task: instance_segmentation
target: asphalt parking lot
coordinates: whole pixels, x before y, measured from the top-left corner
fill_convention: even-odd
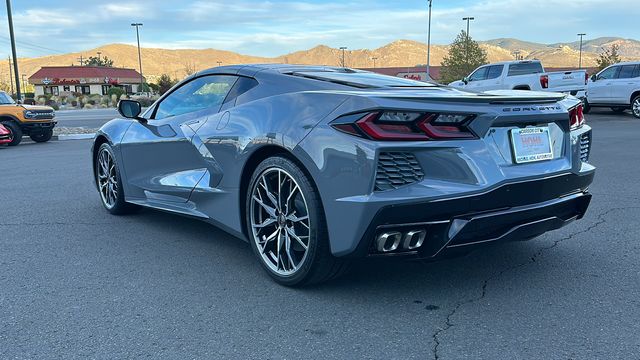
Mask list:
[[[447,359],[640,359],[640,196],[638,189],[640,174],[640,121],[629,114],[617,115],[598,110],[587,118],[595,133],[591,162],[599,168],[592,189],[594,199],[585,219],[531,241],[491,246],[465,257],[432,263],[397,261],[363,261],[341,279],[315,288],[291,289],[275,285],[261,269],[246,244],[209,225],[151,210],[124,217],[109,216],[102,208],[91,178],[90,140],[57,141],[44,144],[26,143],[14,148],[0,147],[0,359],[64,358],[240,358],[294,359],[298,358]]]

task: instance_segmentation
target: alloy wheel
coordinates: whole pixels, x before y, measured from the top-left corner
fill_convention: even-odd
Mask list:
[[[253,240],[262,259],[269,268],[278,275],[285,276],[294,274],[306,260],[309,250],[311,227],[307,202],[298,183],[290,174],[281,168],[271,167],[262,172],[253,186],[250,204],[250,217]]]
[[[634,102],[632,108],[632,110],[635,116],[640,118],[640,97],[637,97]]]
[[[97,161],[97,180],[101,197],[104,204],[108,209],[112,209],[116,204],[118,192],[118,182],[116,170],[116,165],[112,155],[105,147],[99,151]]]

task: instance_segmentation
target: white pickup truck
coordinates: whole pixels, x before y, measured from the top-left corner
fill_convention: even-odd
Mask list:
[[[584,110],[588,112],[591,107],[610,107],[615,113],[620,113],[630,108],[634,116],[640,119],[640,62],[625,62],[612,65],[604,69],[600,72],[592,76],[587,88],[587,93]]]
[[[585,91],[588,78],[586,70],[565,71],[555,72],[545,72],[541,62],[535,61],[516,61],[502,62],[480,66],[476,69],[468,76],[459,81],[451,82],[449,86],[461,88],[481,92],[492,90],[523,90],[546,91],[569,93],[575,95]]]

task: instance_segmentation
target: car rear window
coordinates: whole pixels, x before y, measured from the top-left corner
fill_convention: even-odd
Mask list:
[[[362,71],[348,71],[343,72],[331,71],[301,71],[291,73],[291,75],[299,76],[317,80],[337,83],[343,85],[359,88],[379,88],[383,87],[400,88],[431,87],[436,84],[380,74]]]
[[[511,64],[509,67],[508,76],[514,76],[532,74],[543,73],[542,63],[537,62],[530,63],[523,63]]]

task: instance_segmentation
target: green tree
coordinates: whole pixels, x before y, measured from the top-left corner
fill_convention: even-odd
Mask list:
[[[621,59],[619,55],[619,45],[614,45],[608,48],[603,48],[603,52],[599,54],[599,58],[595,61],[597,61],[599,71],[613,64],[621,62]]]
[[[113,67],[114,63],[114,61],[105,56],[106,57],[100,57],[90,56],[84,63],[85,66],[96,66]]]
[[[158,79],[157,86],[158,84],[158,91],[161,95],[165,93],[172,87],[177,83],[177,80],[172,79],[168,74],[162,74]]]
[[[449,48],[448,54],[444,58],[442,62],[442,68],[439,81],[442,83],[448,83],[454,81],[459,80],[468,75],[477,67],[488,63],[486,52],[463,30],[456,38]]]

